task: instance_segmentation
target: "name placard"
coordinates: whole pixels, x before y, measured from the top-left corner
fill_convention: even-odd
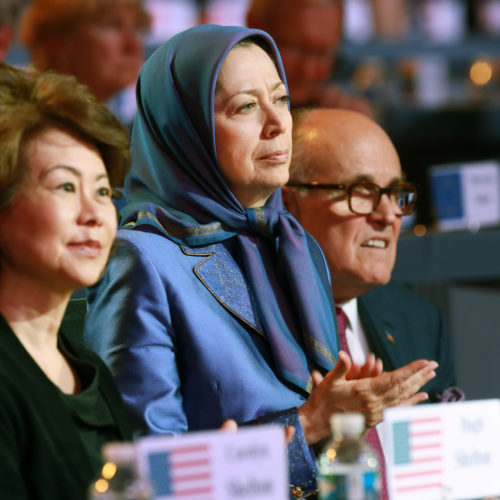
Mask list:
[[[440,230],[477,229],[481,227],[495,225],[500,222],[500,165],[498,161],[484,161],[480,162],[431,166],[431,181],[433,201]]]
[[[500,399],[454,403],[421,405],[407,408],[402,407],[389,409],[384,412],[384,449],[386,457],[388,482],[391,500],[453,500],[481,498],[500,495]]]
[[[137,443],[138,464],[141,474],[148,476],[155,491],[155,500],[175,500],[179,499],[200,500],[288,500],[288,477],[287,454],[283,429],[276,426],[246,427],[234,432],[211,431],[207,432],[195,432],[177,436],[153,436],[140,439]]]

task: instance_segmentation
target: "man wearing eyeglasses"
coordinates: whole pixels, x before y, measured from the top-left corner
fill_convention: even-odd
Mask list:
[[[393,145],[386,133],[372,120],[357,112],[337,109],[311,109],[294,112],[293,152],[288,186],[283,188],[284,200],[288,209],[317,240],[325,253],[332,276],[332,285],[339,325],[344,324],[348,351],[355,364],[362,364],[370,352],[382,360],[385,371],[398,369],[417,359],[428,359],[437,361],[436,377],[423,386],[431,402],[463,399],[463,393],[455,387],[455,375],[448,337],[442,314],[434,305],[419,297],[405,287],[389,284],[396,257],[397,244],[401,229],[402,217],[413,212],[417,194],[415,187],[403,179],[399,158]]]

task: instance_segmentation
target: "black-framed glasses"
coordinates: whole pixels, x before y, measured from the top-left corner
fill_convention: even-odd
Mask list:
[[[402,216],[411,214],[415,208],[417,197],[417,189],[414,184],[407,182],[399,182],[385,188],[370,182],[360,182],[349,184],[325,184],[316,182],[306,183],[297,183],[289,182],[287,185],[291,187],[307,189],[321,189],[335,191],[343,191],[347,193],[348,201],[348,205],[351,212],[360,215],[368,215],[376,211],[380,203],[382,195],[386,193],[391,203],[396,215]]]

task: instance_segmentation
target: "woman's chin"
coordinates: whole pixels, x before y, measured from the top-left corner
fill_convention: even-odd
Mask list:
[[[79,270],[73,273],[69,273],[60,280],[60,286],[70,293],[72,293],[79,289],[91,287],[99,281],[103,277],[104,273],[104,268],[101,270],[94,270],[87,272],[83,272],[83,270]]]

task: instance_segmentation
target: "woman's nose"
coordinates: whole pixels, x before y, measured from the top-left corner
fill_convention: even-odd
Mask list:
[[[102,208],[102,204],[98,202],[95,198],[87,194],[82,193],[81,198],[80,207],[80,211],[78,219],[78,222],[83,225],[92,226],[96,226],[102,224],[102,217],[101,212]]]
[[[263,131],[264,136],[268,138],[284,133],[286,130],[286,122],[284,118],[282,110],[277,110],[271,105],[266,111],[266,119]]]

